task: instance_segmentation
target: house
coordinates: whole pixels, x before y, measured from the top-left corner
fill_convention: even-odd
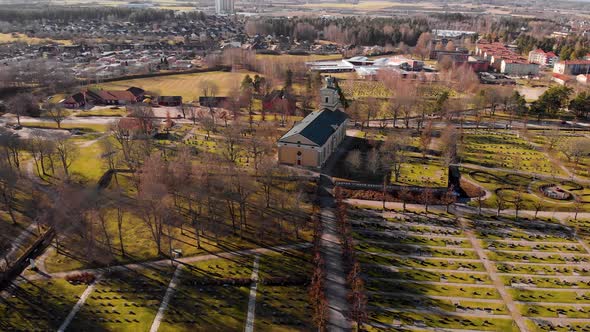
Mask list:
[[[145,96],[145,92],[143,89],[136,87],[131,87],[126,90],[130,92],[135,96],[136,99],[136,102],[140,102],[144,100]]]
[[[590,60],[569,60],[565,61],[561,61],[557,62],[554,66],[553,72],[561,74],[569,75],[588,74],[590,70]]]
[[[100,90],[96,91],[89,90],[87,93],[88,99],[92,100],[94,104],[111,105],[123,105],[132,104],[137,102],[136,96],[129,91]]]
[[[162,96],[158,97],[158,104],[161,106],[178,106],[182,105],[182,97],[180,96]]]
[[[552,73],[552,77],[551,80],[561,85],[565,85],[569,82],[573,80],[573,78],[572,76],[556,73]]]
[[[342,110],[342,106],[340,100],[340,96],[335,78],[326,77],[326,86],[320,90],[321,103],[319,111],[312,112],[301,121],[297,123],[284,135],[278,141],[278,155],[279,163],[317,168],[321,168],[343,140],[346,135],[346,129],[348,122],[348,117]]]
[[[577,75],[576,78],[577,82],[578,82],[582,84],[588,84],[588,83],[590,80],[590,75],[584,74],[579,74],[581,75]]]
[[[541,49],[535,49],[537,50],[530,51],[528,56],[528,60],[530,63],[534,63],[538,64],[542,66],[554,66],[555,62],[557,62],[558,58],[553,52],[545,52]]]
[[[275,90],[270,93],[262,99],[262,104],[263,110],[268,111],[282,112],[285,110],[281,107],[286,107],[286,114],[291,115],[295,113],[296,109],[296,98],[291,94],[283,89],[279,90]]]
[[[62,103],[65,108],[74,109],[81,108],[85,106],[87,101],[85,92],[78,92],[66,98]]]
[[[199,96],[199,102],[200,106],[216,108],[218,107],[222,107],[226,102],[227,101],[227,97],[205,97],[201,96],[200,98]]]

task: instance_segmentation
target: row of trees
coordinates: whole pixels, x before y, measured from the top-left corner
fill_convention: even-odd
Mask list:
[[[355,251],[355,242],[353,238],[351,226],[348,216],[347,206],[343,201],[343,197],[340,186],[335,188],[335,196],[336,200],[335,213],[336,221],[342,242],[344,267],[347,274],[346,282],[349,290],[348,299],[350,306],[349,318],[357,324],[357,330],[362,331],[364,323],[368,320],[367,309],[367,297],[363,279],[362,279],[360,263],[357,261]]]

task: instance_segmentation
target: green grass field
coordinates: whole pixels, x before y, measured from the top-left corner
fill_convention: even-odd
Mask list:
[[[207,80],[216,84],[218,91],[217,96],[226,96],[231,92],[239,88],[241,82],[246,75],[255,76],[253,72],[242,71],[240,72],[211,72],[175,75],[135,79],[106,83],[94,86],[103,89],[125,90],[130,87],[134,86],[139,87],[151,93],[156,93],[160,95],[165,95],[182,96],[184,101],[198,100],[199,96],[203,96],[202,88]]]

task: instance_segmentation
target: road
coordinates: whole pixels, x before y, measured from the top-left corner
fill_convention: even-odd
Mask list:
[[[326,282],[325,291],[329,309],[328,320],[328,331],[352,331],[352,327],[351,323],[347,318],[349,310],[349,305],[347,299],[347,293],[346,276],[343,264],[342,249],[340,237],[338,233],[334,209],[335,203],[331,191],[331,181],[326,177],[322,176],[322,190],[320,199],[321,215],[321,219],[323,227],[323,232],[321,240],[322,251],[326,268]]]

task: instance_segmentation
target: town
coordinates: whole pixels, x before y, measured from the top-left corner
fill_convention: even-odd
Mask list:
[[[551,2],[543,0],[467,2],[457,1],[402,2],[389,0],[280,1],[260,0],[44,1],[0,0],[0,331],[521,331],[590,331],[590,21],[590,4],[581,1]]]

